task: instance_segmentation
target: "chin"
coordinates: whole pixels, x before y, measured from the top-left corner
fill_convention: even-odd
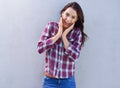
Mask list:
[[[69,28],[69,26],[63,26],[63,29],[65,29]]]
[[[70,27],[72,24],[68,25],[64,25],[63,28],[67,28],[66,29]]]

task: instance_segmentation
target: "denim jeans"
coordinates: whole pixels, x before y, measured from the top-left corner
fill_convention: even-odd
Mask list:
[[[61,79],[53,78],[51,78],[47,76],[45,76],[43,82],[44,80],[43,84],[43,88],[76,88],[75,79],[74,77]]]

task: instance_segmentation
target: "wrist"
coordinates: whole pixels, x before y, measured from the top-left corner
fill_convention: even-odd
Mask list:
[[[55,37],[60,38],[62,34],[58,33],[55,35]]]
[[[51,38],[53,41],[54,44],[61,36],[58,34],[57,34]]]
[[[63,38],[66,38],[66,34],[64,32],[62,35]]]

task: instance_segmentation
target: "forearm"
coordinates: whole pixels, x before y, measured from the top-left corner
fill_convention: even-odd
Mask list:
[[[62,35],[62,39],[64,44],[65,49],[68,49],[69,43],[69,42],[65,35]]]
[[[53,45],[51,40],[49,39],[45,40],[41,40],[39,41],[37,46],[38,50],[38,51],[40,54],[46,50],[52,48],[52,44]]]
[[[58,31],[58,32],[55,36],[51,37],[51,38],[54,44],[61,36],[62,34],[62,29],[60,27]]]
[[[51,37],[51,38],[54,44],[61,36],[57,34],[55,36]]]

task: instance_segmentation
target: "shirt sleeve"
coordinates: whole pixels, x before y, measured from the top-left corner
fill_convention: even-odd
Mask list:
[[[43,33],[42,34],[38,43],[38,51],[40,54],[46,50],[50,49],[52,47],[53,43],[50,37],[50,31],[52,27],[51,26],[49,22],[44,29]]]
[[[77,60],[80,54],[81,46],[81,42],[82,36],[80,31],[79,33],[76,37],[73,43],[70,42],[70,43],[67,50],[66,49],[65,53],[68,57],[74,61]]]

